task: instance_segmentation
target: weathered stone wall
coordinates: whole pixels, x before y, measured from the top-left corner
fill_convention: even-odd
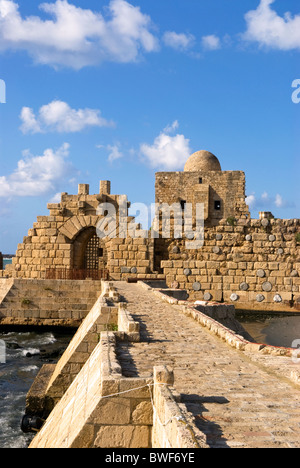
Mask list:
[[[131,275],[144,275],[153,272],[153,256],[154,252],[153,241],[150,237],[148,232],[140,231],[140,239],[133,235],[134,231],[140,229],[139,225],[134,222],[134,218],[128,216],[128,203],[122,220],[128,231],[129,235],[123,234],[124,225],[119,224],[119,204],[123,195],[110,195],[110,185],[108,181],[101,181],[99,195],[89,195],[89,186],[85,184],[79,184],[78,195],[70,195],[62,193],[61,202],[56,204],[48,204],[50,216],[38,216],[37,221],[19,245],[11,267],[1,273],[1,277],[10,276],[19,278],[44,279],[48,270],[74,269],[79,270],[85,268],[83,261],[87,242],[96,231],[96,227],[103,226],[108,235],[98,243],[104,253],[99,260],[99,269],[107,269],[112,279],[118,279],[125,278]],[[106,228],[106,213],[98,215],[97,209],[100,204],[108,203],[116,208],[116,231],[114,237]]]
[[[205,437],[194,425],[190,425],[174,399],[171,390],[167,387],[173,384],[170,380],[165,378],[166,373],[159,368],[153,367],[154,378],[126,378],[122,376],[122,371],[116,356],[116,337],[114,332],[102,332],[100,341],[94,349],[90,356],[49,416],[41,430],[32,441],[29,448],[152,448],[206,448]]]
[[[152,448],[180,448],[191,449],[208,448],[205,435],[199,431],[193,420],[190,424],[178,405],[175,400],[172,387],[174,383],[174,376],[172,371],[164,366],[154,367],[154,379],[152,403],[153,409]]]
[[[294,307],[300,310],[300,256],[299,245],[296,239],[296,234],[300,232],[300,219],[290,220],[263,219],[238,222],[235,226],[229,225],[225,220],[221,220],[218,226],[205,228],[204,246],[198,250],[189,250],[185,248],[185,242],[181,240],[166,241],[164,245],[165,249],[164,255],[167,260],[161,262],[168,286],[178,288],[187,289],[191,299],[225,301],[232,301],[236,307],[251,307],[264,308],[271,306],[270,310]]]
[[[130,379],[122,378],[122,372],[116,357],[116,340],[113,332],[102,332],[100,341],[75,379],[51,413],[44,426],[31,443],[30,448],[147,448],[151,446],[152,411],[148,384],[152,384],[152,379]]]
[[[36,280],[15,279],[0,279],[0,325],[61,326],[78,327],[85,318],[101,292],[101,281],[90,281]]]
[[[156,174],[155,190],[156,194],[156,203],[164,203],[173,204],[182,201],[193,204],[200,203],[205,203],[205,219],[212,225],[217,224],[218,221],[229,217],[244,218],[249,217],[249,210],[245,202],[245,174],[241,171],[209,171],[207,172],[161,172]],[[215,202],[220,201],[220,209],[215,209]]]
[[[51,411],[65,393],[84,365],[99,342],[100,338],[101,332],[113,329],[118,329],[117,335],[130,341],[139,341],[139,324],[126,312],[126,304],[119,302],[120,298],[115,289],[112,283],[102,282],[102,292],[75,334],[69,345],[56,365],[44,365],[38,375],[27,396],[26,403],[26,414],[34,414],[44,418],[48,416]],[[107,300],[114,302],[114,305],[107,306]]]

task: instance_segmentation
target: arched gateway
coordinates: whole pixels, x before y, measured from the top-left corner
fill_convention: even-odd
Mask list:
[[[109,235],[101,240],[97,235],[96,229],[100,221],[104,219],[106,215],[98,215],[100,203],[111,204],[115,207],[117,225],[119,217],[119,206],[124,206],[124,195],[114,195],[110,193],[110,181],[100,181],[100,193],[90,195],[88,184],[79,184],[77,196],[62,193],[60,203],[48,204],[50,216],[38,216],[37,221],[19,246],[12,265],[12,272],[14,277],[38,279],[84,279],[88,278],[97,279],[124,279],[131,275],[144,275],[150,273],[153,269],[153,243],[150,238],[142,239],[137,239],[129,237],[117,237],[113,238]],[[122,212],[123,222],[134,223],[133,218]]]
[[[72,254],[73,260],[73,268],[79,270],[87,270],[96,271],[103,270],[107,269],[107,259],[108,261],[107,249],[104,241],[97,236],[96,229],[95,227],[89,227],[80,232],[80,233],[75,239],[73,243],[73,250]]]

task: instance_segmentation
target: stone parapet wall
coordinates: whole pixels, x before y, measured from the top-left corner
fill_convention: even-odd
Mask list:
[[[191,449],[208,448],[205,435],[198,429],[193,420],[190,424],[189,419],[182,411],[180,407],[176,402],[171,388],[174,383],[174,376],[172,371],[164,366],[154,367],[154,375],[153,396],[152,400],[153,410],[152,448],[178,448]]]
[[[300,220],[285,220],[266,219],[262,220],[253,220],[231,226],[224,220],[218,226],[205,229],[204,246],[199,250],[186,250],[184,240],[174,240],[166,245],[165,259],[161,264],[168,286],[187,290],[191,299],[225,301],[231,301],[236,306],[247,303],[252,307],[262,308],[269,304],[276,309],[293,307],[300,310],[300,250],[295,235],[300,232]]]
[[[31,443],[30,448],[149,448],[151,444],[152,410],[148,385],[152,385],[152,379],[124,379],[116,355],[116,340],[113,332],[102,332],[101,340],[67,391],[51,413],[43,427]]]
[[[102,282],[102,291],[94,305],[78,329],[59,361],[50,373],[48,365],[43,366],[27,396],[26,403],[26,413],[31,414],[37,414],[44,417],[48,414],[62,397],[88,359],[95,348],[99,343],[101,332],[118,328],[117,334],[122,339],[126,338],[130,341],[139,341],[139,325],[126,311],[125,304],[121,303],[118,305],[107,305],[107,299],[119,302],[119,297],[112,283]]]
[[[128,312],[124,303],[119,303],[119,307],[109,307],[102,303],[115,292],[112,283],[103,283],[101,295],[80,327],[57,365],[44,365],[28,393],[26,411],[27,415],[36,415],[47,419],[43,427],[31,443],[30,448],[137,448],[164,447],[199,448],[205,447],[205,437],[184,414],[174,399],[171,388],[174,382],[173,372],[163,367],[153,368],[154,378],[127,378],[122,376],[122,369],[117,357],[117,341],[127,339],[136,341],[139,333],[139,326]],[[117,314],[119,327],[117,332],[101,331],[116,319]]]
[[[115,333],[111,332],[101,332],[101,340],[92,353],[90,357],[68,389],[52,411],[43,427],[30,444],[31,448],[149,448],[153,446],[157,448],[200,448],[205,447],[205,436],[187,420],[174,399],[171,391],[167,388],[172,382],[162,380],[161,368],[154,368],[154,378],[124,378],[117,357]]]

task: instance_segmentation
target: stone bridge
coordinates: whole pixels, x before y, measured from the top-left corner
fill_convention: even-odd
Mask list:
[[[59,397],[44,426],[31,443],[31,448],[96,447],[123,448],[159,447],[216,448],[296,448],[300,446],[300,365],[294,350],[253,343],[242,335],[231,314],[233,306],[217,305],[213,303],[203,304],[197,309],[183,301],[167,296],[165,292],[141,282],[134,284],[114,281],[102,295],[82,324],[58,365],[53,368],[42,369],[27,398],[27,414],[32,411],[38,400],[48,392],[54,380],[77,368],[71,381]],[[108,324],[107,309],[115,313],[119,310],[119,331],[104,332],[103,323]],[[105,295],[116,302],[109,307]],[[101,340],[96,339],[100,332]]]

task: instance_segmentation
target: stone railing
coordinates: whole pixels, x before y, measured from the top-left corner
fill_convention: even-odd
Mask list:
[[[139,323],[135,321],[127,309],[127,304],[125,303],[119,303],[118,312],[118,330],[120,331],[124,331],[129,341],[139,341],[140,339],[140,327]]]
[[[188,422],[175,400],[170,387],[174,384],[174,373],[164,366],[154,367],[154,384],[152,404],[153,404],[153,418],[152,441],[152,447],[157,448],[179,448],[192,449],[207,448],[206,439],[205,435],[197,429],[195,425]]]
[[[154,378],[127,378],[122,376],[122,370],[117,358],[117,341],[115,332],[102,332],[100,341],[81,370],[48,417],[43,427],[33,440],[29,448],[165,448],[200,448],[205,447],[205,436],[187,421],[173,397],[170,387],[173,383],[173,373],[162,367],[154,368]]]
[[[27,396],[26,403],[26,413],[37,414],[41,416],[48,415],[66,391],[88,359],[99,342],[101,332],[115,330],[115,335],[121,340],[126,339],[129,341],[139,341],[140,336],[139,331],[139,323],[135,322],[126,309],[126,303],[120,303],[118,305],[108,305],[107,300],[119,301],[119,295],[111,283],[102,282],[102,290],[101,294],[75,334],[64,353],[56,365],[48,364],[43,366],[38,375]]]

